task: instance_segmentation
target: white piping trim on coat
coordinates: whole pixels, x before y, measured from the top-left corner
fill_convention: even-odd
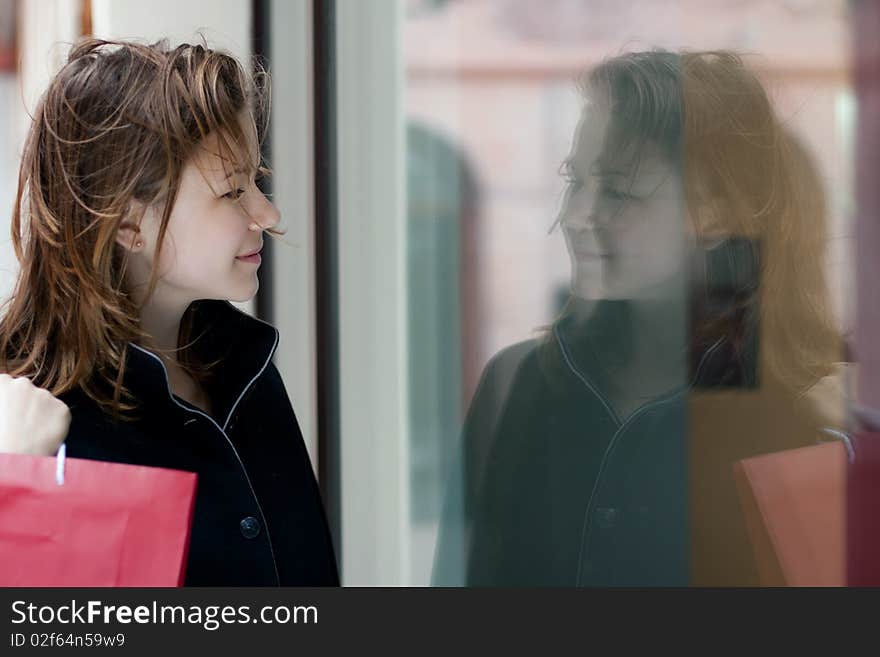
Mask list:
[[[260,370],[242,390],[239,396],[231,407],[223,426],[223,430],[225,431],[228,425],[234,411],[245,394],[266,369],[268,366],[279,342],[279,334],[277,330],[275,330],[275,339],[272,348],[270,349],[269,356]]]
[[[582,576],[584,553],[584,548],[588,543],[591,532],[592,524],[590,520],[594,500],[598,491],[601,479],[609,459],[626,428],[632,424],[645,410],[672,400],[690,388],[688,384],[681,388],[659,398],[646,403],[631,414],[629,418],[618,428],[607,446],[599,467],[583,518],[582,529],[575,586],[579,586]],[[694,375],[694,380],[691,385],[695,382],[706,361],[725,339],[722,335],[703,355]],[[589,386],[594,393],[602,397],[593,387]],[[560,336],[556,335],[562,347],[563,342]],[[585,381],[585,377],[581,376],[581,380]]]
[[[247,482],[262,519],[270,549],[277,581],[280,587],[281,582],[268,525],[266,518],[249,476],[239,455],[234,445],[224,429],[220,427],[212,417],[197,409],[190,408],[179,402],[175,397],[171,388],[166,368],[161,359],[154,353],[134,343],[128,343],[132,346],[153,358],[159,363],[163,371],[169,396],[173,402],[186,411],[200,415],[209,420],[223,435],[237,459]],[[275,331],[275,341],[264,364],[259,373],[244,388],[227,416],[227,424],[233,412],[245,393],[268,366],[279,340],[279,332],[269,324],[246,315],[249,318],[267,325]]]
[[[574,363],[568,352],[567,347],[559,331],[558,323],[553,329],[555,337],[567,366],[582,382],[596,396],[616,423],[619,428],[622,422],[618,415],[605,398],[579,369]]]

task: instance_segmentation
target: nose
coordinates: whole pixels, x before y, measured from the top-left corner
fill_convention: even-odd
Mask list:
[[[598,182],[591,177],[574,193],[567,194],[563,202],[559,221],[569,230],[575,233],[600,232],[607,230],[612,220],[607,204],[603,202]]]
[[[560,222],[566,229],[575,234],[581,234],[592,233],[598,235],[608,230],[610,222],[610,217],[604,212],[595,207],[584,209],[582,212],[566,213],[561,217]]]
[[[609,222],[609,218],[605,212],[591,208],[580,213],[563,218],[563,226],[570,246],[577,248],[598,249],[602,253],[612,250],[613,239]]]
[[[270,229],[276,226],[280,220],[280,213],[273,203],[271,203],[261,191],[260,195],[259,205],[255,212],[252,212],[249,230],[256,231],[261,231]]]

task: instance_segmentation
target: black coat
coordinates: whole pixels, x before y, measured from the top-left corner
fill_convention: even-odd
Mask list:
[[[60,397],[71,408],[72,420],[66,443],[68,456],[197,472],[198,482],[185,586],[334,586],[339,584],[333,548],[319,492],[299,426],[281,378],[271,359],[279,342],[277,329],[240,311],[226,301],[197,301],[186,311],[194,313],[196,344],[202,358],[222,358],[218,376],[208,385],[213,417],[171,393],[164,365],[156,355],[134,344],[129,345],[124,382],[142,404],[136,422],[115,422],[79,390]]]

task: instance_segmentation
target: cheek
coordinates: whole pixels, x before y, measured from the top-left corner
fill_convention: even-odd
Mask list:
[[[175,236],[182,245],[180,250],[190,253],[198,253],[211,256],[213,260],[224,257],[230,253],[236,254],[246,238],[246,224],[236,210],[221,207],[213,210],[194,215],[175,231]]]
[[[630,243],[635,247],[648,248],[653,252],[661,251],[673,254],[682,253],[687,237],[687,230],[685,218],[681,207],[673,202],[644,203],[641,207],[625,210],[626,217],[622,215],[620,225],[626,227],[625,232],[621,232],[620,237]]]
[[[231,230],[210,229],[192,226],[182,229],[178,228],[167,234],[160,261],[162,270],[165,276],[181,281],[198,280],[221,274],[235,265],[234,257],[238,252],[236,245],[235,236]]]
[[[581,193],[576,193],[564,199],[559,215],[565,224],[578,228],[586,228],[589,214],[589,207],[586,199],[586,195]]]

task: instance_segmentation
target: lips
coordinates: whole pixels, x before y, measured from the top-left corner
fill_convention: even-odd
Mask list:
[[[260,254],[260,253],[262,249],[262,244],[259,248],[248,253],[237,256],[237,258],[245,258],[253,256]]]

